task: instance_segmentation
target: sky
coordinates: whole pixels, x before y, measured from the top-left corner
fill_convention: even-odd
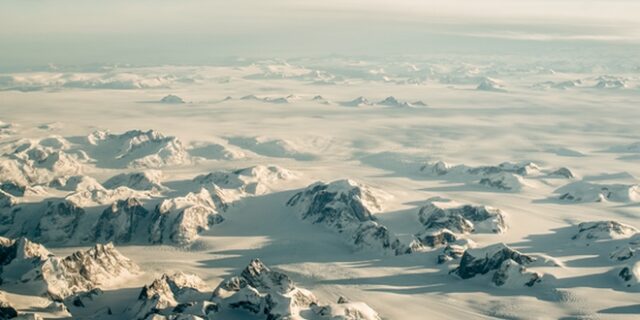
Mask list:
[[[604,51],[618,49],[627,51],[640,48],[640,1],[630,0],[487,0],[483,1],[457,0],[442,1],[420,0],[328,0],[318,1],[270,0],[237,0],[231,1],[201,0],[4,0],[0,2],[0,67],[5,68],[57,64],[119,63],[144,64],[192,64],[207,63],[227,56],[272,57],[337,54],[346,55],[390,55],[452,52],[469,54],[538,51],[542,53],[586,49]]]

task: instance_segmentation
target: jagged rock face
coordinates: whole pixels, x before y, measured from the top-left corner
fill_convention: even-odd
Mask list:
[[[200,232],[207,230],[212,226],[220,223],[224,221],[224,218],[216,212],[206,207],[196,206],[183,209],[176,218],[171,232],[170,239],[174,242],[180,244],[185,244],[192,243],[197,237]]]
[[[459,267],[452,271],[464,280],[480,274],[485,274],[491,271],[499,269],[502,265],[503,262],[510,259],[521,265],[525,265],[531,263],[537,259],[533,257],[526,255],[514,250],[503,244],[496,244],[483,248],[466,250],[462,257]]]
[[[359,249],[378,250],[390,250],[393,254],[398,255],[411,253],[415,251],[420,251],[420,247],[408,246],[403,243],[392,233],[384,226],[375,221],[368,221],[360,224],[358,228],[353,233],[352,237],[354,246]]]
[[[41,267],[41,276],[46,285],[48,295],[57,300],[61,300],[78,292],[86,292],[102,286],[111,284],[116,280],[126,277],[139,271],[139,267],[130,260],[118,252],[112,244],[99,244],[86,251],[78,251],[69,256],[62,258],[53,257],[46,260]]]
[[[274,290],[283,293],[287,293],[294,289],[293,283],[286,274],[275,271],[273,271],[257,259],[253,259],[250,263],[242,272],[240,275],[251,286],[259,290]]]
[[[485,178],[480,179],[479,184],[492,188],[497,189],[511,191],[518,191],[522,189],[525,184],[523,178],[518,175],[511,173],[507,173],[503,172],[483,177]]]
[[[149,242],[154,244],[167,243],[184,245],[193,243],[201,232],[207,230],[212,226],[220,223],[225,219],[218,213],[226,208],[226,204],[218,205],[207,190],[203,189],[198,193],[190,193],[183,197],[170,198],[163,201],[152,211],[146,209],[143,202],[136,198],[130,198],[123,200],[118,200],[104,210],[94,226],[90,236],[86,240],[105,242],[112,241],[119,243],[140,242]]]
[[[359,302],[350,302],[343,298],[336,303],[325,305],[320,305],[314,295],[309,291],[296,287],[286,275],[271,270],[258,260],[253,260],[239,276],[226,280],[214,291],[213,300],[219,301],[222,307],[236,309],[241,309],[257,315],[263,314],[269,319],[295,319],[302,318],[300,312],[308,309],[313,314],[313,318],[326,319],[380,319],[379,315],[366,304]]]
[[[169,165],[176,165],[185,164],[190,162],[190,158],[186,150],[181,141],[174,137],[166,136],[156,131],[150,130],[148,131],[132,130],[119,135],[103,131],[97,131],[88,136],[87,140],[93,147],[93,153],[101,155],[100,158],[109,157],[107,165],[111,167],[152,168],[156,168]]]
[[[420,209],[419,214],[419,220],[424,225],[427,230],[431,230],[446,229],[461,233],[503,233],[506,229],[505,214],[499,209],[487,206],[461,205],[454,202],[448,202],[432,201]]]
[[[4,293],[5,292],[0,291],[0,319],[10,319],[14,318],[18,316],[18,312],[17,311],[10,303],[7,299]]]
[[[578,181],[559,188],[555,192],[561,196],[557,197],[561,200],[580,202],[600,202],[604,201],[623,202],[640,202],[640,185],[609,184],[599,184],[582,181]]]
[[[88,305],[92,303],[95,299],[103,294],[103,290],[99,289],[98,287],[87,292],[81,292],[70,296],[65,299],[64,303],[67,308],[84,308]]]
[[[66,298],[77,293],[87,292],[105,285],[109,285],[122,278],[137,272],[139,268],[130,260],[118,252],[111,244],[103,245],[99,244],[86,251],[78,251],[69,256],[63,258],[55,257],[41,245],[31,242],[25,238],[14,240],[4,238],[0,240],[0,260],[2,267],[2,274],[3,280],[11,280],[23,283],[29,283],[31,287],[38,291],[33,294],[45,294],[55,300],[61,301]]]
[[[163,178],[161,170],[147,170],[142,172],[127,173],[120,174],[111,178],[104,183],[104,187],[111,189],[122,187],[127,187],[135,190],[158,191],[166,189],[161,183]]]
[[[167,281],[167,277],[166,273],[161,279],[156,280],[150,285],[143,288],[138,298],[138,303],[140,307],[136,316],[141,319],[145,318],[150,313],[155,313],[163,309],[176,306],[177,302],[172,291]]]
[[[476,243],[470,239],[461,238],[453,242],[447,243],[444,247],[441,252],[437,257],[436,262],[439,264],[443,264],[449,262],[453,260],[459,260],[464,254],[467,249],[476,248]]]
[[[450,244],[452,245],[447,245],[443,250],[441,254],[439,254],[437,258],[437,262],[438,264],[442,264],[455,259],[460,259],[463,255],[466,250],[467,249],[463,246],[456,245]]]
[[[391,252],[396,255],[410,252],[411,248],[404,244],[384,226],[378,223],[372,213],[381,209],[380,201],[370,188],[350,180],[338,180],[328,184],[316,183],[310,186],[303,191],[296,194],[288,201],[287,205],[298,209],[303,220],[308,220],[315,224],[321,224],[338,233],[343,234],[356,248]]]
[[[445,229],[434,230],[429,230],[425,231],[416,235],[416,237],[423,245],[434,248],[452,243],[456,241],[458,237],[454,233],[449,230]]]
[[[40,219],[34,234],[37,239],[43,242],[62,242],[71,238],[75,233],[81,218],[85,215],[85,211],[81,208],[69,201],[58,201],[56,202],[50,202],[45,212]]]
[[[140,227],[149,215],[149,211],[143,207],[143,203],[134,197],[129,199],[116,201],[109,207],[105,209],[93,228],[91,240],[102,242],[112,241],[118,243],[126,243],[131,241],[133,237],[141,231]]]
[[[574,240],[583,240],[590,241],[609,240],[630,238],[638,232],[637,228],[615,221],[595,221],[591,222],[584,222],[577,225],[577,233],[571,238]]]
[[[312,305],[317,304],[317,299],[312,293],[304,289],[296,287],[287,275],[270,269],[258,259],[254,259],[243,271],[240,275],[224,281],[214,290],[212,300],[219,303],[222,307],[233,309],[241,309],[254,314],[264,314],[269,319],[286,319],[299,317],[300,310],[308,308]]]
[[[205,317],[218,311],[218,306],[214,303],[208,301],[204,301],[209,290],[208,286],[198,277],[194,275],[180,272],[170,275],[164,274],[149,285],[144,286],[140,293],[136,302],[126,310],[128,314],[136,319],[147,319],[155,315],[162,316],[168,316],[172,319],[177,316],[198,316]]]
[[[0,237],[0,284],[18,282],[22,281],[22,276],[26,273],[32,270],[35,266],[39,266],[52,255],[46,248],[23,237],[14,240]]]
[[[378,200],[372,192],[366,187],[350,180],[339,180],[329,184],[317,183],[310,186],[305,190],[293,196],[287,203],[290,206],[299,206],[302,210],[302,215],[303,219],[310,220],[314,223],[321,223],[333,226],[340,232],[352,224],[375,220],[371,210],[379,210],[381,206]]]
[[[221,223],[224,219],[218,212],[218,207],[212,198],[211,194],[205,189],[201,189],[199,193],[190,193],[184,197],[179,197],[165,200],[157,206],[153,213],[149,227],[149,241],[152,243],[158,243],[171,242],[181,244],[188,244],[194,242],[200,232],[207,230],[213,225]]]
[[[492,281],[496,286],[501,287],[515,288],[525,286],[531,287],[535,284],[541,281],[541,275],[535,272],[528,272],[525,267],[513,260],[507,258],[493,275]]]
[[[21,237],[15,240],[6,238],[0,237],[0,266],[4,266],[8,265],[14,261],[14,259],[21,260],[29,260],[33,259],[40,260],[46,260],[51,254],[44,246],[30,241],[26,237]]]

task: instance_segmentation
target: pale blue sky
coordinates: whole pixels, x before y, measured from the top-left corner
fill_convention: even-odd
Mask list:
[[[282,56],[337,53],[378,55],[411,53],[417,54],[451,50],[469,52],[528,50],[532,47],[564,47],[592,45],[600,48],[635,47],[640,43],[640,1],[622,0],[522,0],[518,1],[494,0],[479,1],[463,0],[436,1],[424,0],[342,0],[304,1],[282,0],[237,0],[231,1],[169,0],[5,0],[0,2],[0,67],[36,65],[50,62],[62,64],[107,63],[205,63],[216,57],[232,55],[247,56]]]

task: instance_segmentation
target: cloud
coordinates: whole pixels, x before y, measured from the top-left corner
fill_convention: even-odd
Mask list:
[[[487,50],[486,45],[472,40],[489,39],[503,41],[496,50],[505,49],[509,41],[560,42],[640,43],[640,20],[636,17],[640,9],[640,1],[616,0],[522,0],[518,1],[496,0],[473,1],[465,0],[438,1],[432,0],[339,0],[306,1],[284,0],[245,0],[223,1],[197,0],[118,0],[102,1],[40,0],[36,1],[5,1],[0,4],[0,40],[4,44],[0,56],[0,68],[10,66],[53,63],[63,64],[100,62],[115,63],[205,63],[215,56],[266,56],[328,54],[354,54],[429,53],[435,50]]]

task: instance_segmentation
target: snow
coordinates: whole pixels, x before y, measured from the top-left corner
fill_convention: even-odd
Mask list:
[[[294,313],[307,320],[326,317],[383,319],[590,318],[632,319],[637,315],[638,207],[637,126],[638,74],[632,61],[612,56],[549,61],[547,57],[491,57],[449,55],[425,58],[333,57],[278,60],[252,59],[200,66],[124,66],[83,72],[64,69],[3,73],[0,138],[0,235],[27,243],[20,236],[47,247],[27,246],[22,263],[11,257],[11,250],[0,252],[2,289],[8,302],[22,314],[35,312],[46,318],[94,316],[101,319],[134,318],[126,310],[139,311],[153,305],[153,297],[135,309],[142,288],[162,279],[168,286],[166,305],[155,318],[267,318],[250,311],[276,301],[272,314]],[[254,278],[270,284],[271,290],[254,283],[212,300],[214,290],[224,279],[244,279],[241,272],[255,257],[268,264],[269,271],[285,274],[296,289],[283,293],[270,276]],[[97,258],[107,248],[87,252],[96,245],[111,242],[140,272],[120,272],[102,266],[124,259]],[[501,93],[475,90],[485,78],[502,80]],[[156,102],[168,92],[190,102],[174,108]],[[45,262],[51,284],[36,280],[33,261]],[[175,287],[161,276],[172,277],[177,272],[196,276]],[[87,279],[76,267],[82,265],[96,272]],[[53,304],[46,288],[63,299]],[[318,301],[316,306],[305,303],[310,294]],[[442,210],[446,214],[429,222],[431,215]],[[427,101],[430,107],[419,107],[418,101]],[[85,307],[73,306],[76,297]]]

